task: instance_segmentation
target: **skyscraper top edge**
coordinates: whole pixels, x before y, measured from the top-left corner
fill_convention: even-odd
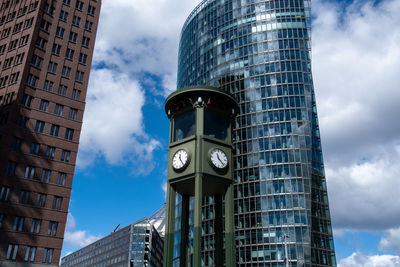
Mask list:
[[[181,34],[182,36],[182,32],[191,21],[198,13],[204,6],[210,2],[214,1],[216,0],[202,0],[192,11],[187,18],[184,23],[182,29]]]

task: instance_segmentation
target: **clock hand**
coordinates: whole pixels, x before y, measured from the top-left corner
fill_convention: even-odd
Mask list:
[[[179,153],[179,159],[181,162],[183,166],[184,164],[181,158],[181,155]]]
[[[223,165],[223,163],[219,157],[218,153],[217,156],[217,157],[221,164]]]

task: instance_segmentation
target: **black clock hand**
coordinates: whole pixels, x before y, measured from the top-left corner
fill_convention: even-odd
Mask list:
[[[219,157],[218,153],[217,156],[217,157],[221,164],[223,165],[223,163]]]
[[[179,153],[179,158],[182,164],[183,166],[184,164],[181,158],[181,155]]]

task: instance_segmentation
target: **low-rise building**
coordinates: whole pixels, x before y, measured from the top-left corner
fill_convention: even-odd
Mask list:
[[[138,221],[117,231],[113,232],[109,235],[81,249],[62,258],[60,267],[83,267],[87,266],[94,267],[141,267],[145,266],[152,267],[161,267],[163,262],[163,244],[165,212],[165,206],[149,218],[145,218]]]

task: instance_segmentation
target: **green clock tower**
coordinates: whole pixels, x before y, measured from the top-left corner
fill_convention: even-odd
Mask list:
[[[165,110],[171,122],[170,135],[168,169],[166,230],[164,248],[164,267],[172,267],[174,259],[174,237],[179,239],[180,247],[175,248],[180,256],[180,267],[192,266],[197,267],[202,266],[201,248],[202,222],[202,201],[204,196],[215,196],[215,220],[214,224],[215,240],[215,255],[214,262],[215,266],[222,266],[235,267],[233,180],[233,150],[231,132],[233,119],[238,110],[238,105],[235,99],[228,93],[213,87],[200,86],[202,87],[189,87],[175,91],[166,99]],[[193,261],[188,259],[189,225],[189,198],[194,197]],[[182,197],[182,209],[180,219],[180,235],[175,236],[175,218],[176,196],[178,192]]]

